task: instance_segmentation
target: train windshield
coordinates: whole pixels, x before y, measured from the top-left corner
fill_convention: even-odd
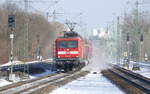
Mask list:
[[[78,46],[78,41],[59,41],[58,43],[58,47],[61,48],[77,48]]]

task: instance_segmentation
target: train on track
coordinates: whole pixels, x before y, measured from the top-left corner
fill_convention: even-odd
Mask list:
[[[73,31],[68,31],[70,32],[64,32],[64,35],[60,37],[55,40],[54,55],[54,61],[57,69],[63,69],[65,71],[72,71],[74,69],[80,69],[84,66],[89,63],[92,56],[92,43],[87,40],[82,38],[79,34]]]

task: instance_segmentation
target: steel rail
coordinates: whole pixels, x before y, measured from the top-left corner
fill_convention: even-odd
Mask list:
[[[15,86],[15,85],[12,87],[5,89],[1,90],[0,93],[1,94],[14,94],[28,89],[41,85],[41,84],[56,80],[63,77],[67,75],[68,74],[60,73],[62,74],[57,74],[52,76],[37,80],[33,81],[34,82],[29,81],[26,83],[24,83],[20,85]]]
[[[35,80],[25,82],[21,84],[15,86],[15,85],[5,89],[0,89],[0,94],[28,94],[33,92],[37,90],[50,85],[64,80],[70,77],[74,77],[76,75],[80,73],[81,72],[75,72],[71,71],[73,72],[63,73],[57,74],[50,76],[44,77],[46,78],[41,78],[41,79],[39,78]]]
[[[150,92],[150,79],[149,79],[138,74],[128,70],[121,68],[117,66],[113,66],[115,67],[113,69],[109,69],[109,71],[123,79],[127,81],[136,87],[145,92],[149,94]]]

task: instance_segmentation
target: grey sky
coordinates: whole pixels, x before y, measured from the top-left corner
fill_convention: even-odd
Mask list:
[[[30,5],[39,10],[44,12],[51,11],[55,9],[56,11],[57,12],[74,13],[74,15],[78,15],[81,12],[83,12],[82,18],[82,22],[86,24],[89,29],[96,28],[104,27],[117,16],[123,15],[124,10],[128,10],[134,7],[134,1],[136,0],[57,0],[60,2],[54,6],[50,3],[31,3]],[[69,19],[74,17],[73,15],[68,15],[70,16],[57,16],[58,20],[62,20]],[[76,17],[76,18],[72,20],[76,21],[79,21],[80,17]],[[127,5],[126,2],[129,1],[130,1],[130,4]],[[51,0],[40,0],[43,1],[53,1]],[[7,1],[5,0],[1,0],[0,2]],[[50,6],[51,6],[48,11],[47,8]],[[36,0],[31,0],[34,1],[36,2]],[[141,1],[143,0],[138,0]]]

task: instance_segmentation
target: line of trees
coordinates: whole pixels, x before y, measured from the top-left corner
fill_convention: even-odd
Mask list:
[[[148,56],[148,60],[150,60],[150,13],[148,12],[141,12],[137,13],[137,10],[133,10],[133,11],[129,13],[124,15],[124,20],[122,24],[121,23],[121,28],[122,38],[121,36],[122,50],[123,52],[127,52],[129,51],[128,55],[130,52],[130,57],[132,60],[143,61],[145,57],[146,53]],[[127,45],[127,40],[130,43],[128,44]],[[128,46],[129,44],[129,48]]]
[[[9,14],[14,13],[16,17],[16,26],[15,30],[14,47],[14,55],[16,59],[20,60],[24,60],[24,46],[25,46],[24,42],[25,24],[25,15],[28,15],[29,23],[29,55],[28,60],[34,60],[39,54],[45,58],[49,58],[53,56],[53,44],[55,39],[59,34],[60,32],[64,30],[64,25],[57,22],[51,22],[53,23],[48,22],[46,18],[43,16],[37,13],[27,13],[23,11],[25,10],[19,9],[17,5],[13,4],[6,3],[2,5],[1,4],[0,11],[0,65],[9,61],[10,51],[10,40],[9,35],[11,32],[9,31],[8,24],[8,15],[11,15]]]

